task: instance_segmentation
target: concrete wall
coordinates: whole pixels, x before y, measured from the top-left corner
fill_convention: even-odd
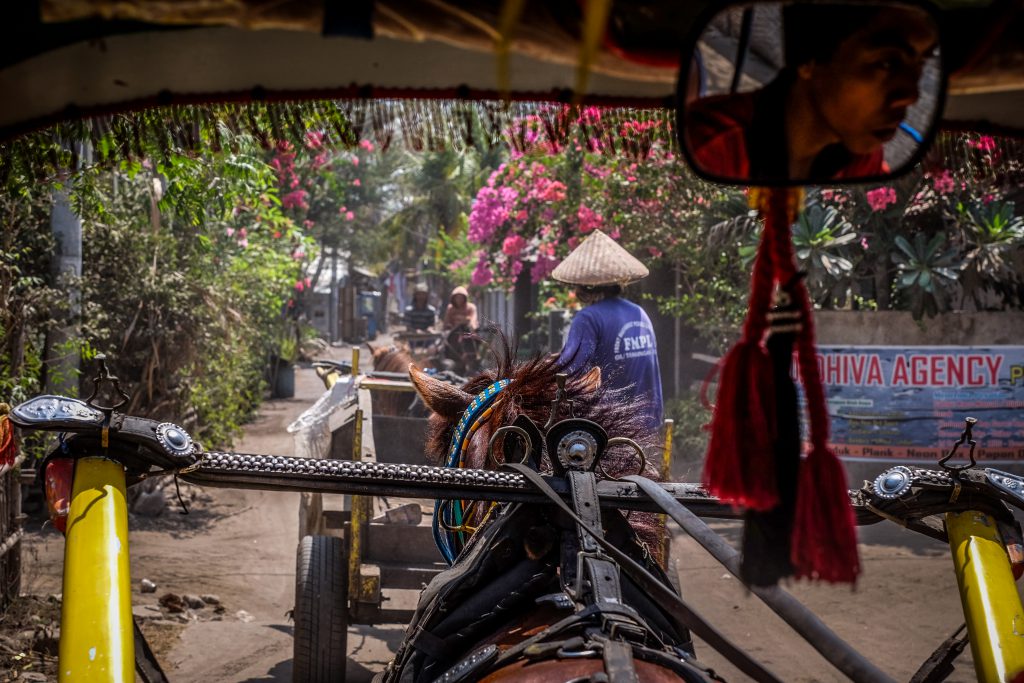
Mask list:
[[[1024,312],[965,312],[949,313],[919,321],[914,320],[909,312],[897,311],[816,311],[815,316],[817,342],[822,345],[879,345],[902,346],[949,345],[975,346],[990,345],[1013,345],[1024,344]]]

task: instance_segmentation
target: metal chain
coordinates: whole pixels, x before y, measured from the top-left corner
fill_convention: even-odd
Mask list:
[[[196,473],[205,474],[255,472],[305,476],[340,481],[364,480],[368,482],[384,480],[418,483],[462,485],[481,485],[506,489],[525,490],[529,488],[521,474],[499,470],[485,470],[450,468],[432,466],[326,459],[297,458],[282,456],[244,454],[214,451],[205,453]]]

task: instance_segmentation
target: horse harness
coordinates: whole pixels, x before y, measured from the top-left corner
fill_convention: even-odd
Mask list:
[[[621,574],[620,561],[629,562],[671,592],[665,573],[637,543],[624,517],[615,510],[602,517],[597,485],[600,460],[612,441],[597,423],[574,418],[555,423],[545,434],[522,415],[516,422],[522,462],[509,466],[523,474],[536,486],[550,489],[538,473],[543,451],[553,471],[570,482],[572,513],[545,506],[504,505],[467,542],[450,568],[437,576],[425,589],[402,646],[380,680],[390,683],[462,683],[476,680],[518,661],[534,662],[588,658],[602,661],[602,670],[573,681],[632,683],[639,681],[635,662],[640,659],[664,667],[687,681],[704,681],[717,676],[695,664],[688,630],[649,597],[650,589]],[[565,614],[539,632],[503,650],[495,642],[482,644],[503,625],[545,607]],[[493,384],[475,398],[456,429],[446,463],[455,467],[470,435],[505,383]],[[444,525],[458,505],[438,502],[439,523]],[[435,537],[445,557],[451,549],[435,525]],[[610,544],[605,533],[616,536]],[[619,547],[628,548],[623,558]]]

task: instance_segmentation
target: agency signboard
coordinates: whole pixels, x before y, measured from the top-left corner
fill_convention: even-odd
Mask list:
[[[979,419],[974,435],[978,442],[977,457],[989,461],[1024,461],[1024,346],[958,347],[928,346],[924,347],[820,346],[818,363],[825,386],[832,426],[832,443],[837,454],[843,457],[934,461],[947,452],[963,430],[965,416]]]

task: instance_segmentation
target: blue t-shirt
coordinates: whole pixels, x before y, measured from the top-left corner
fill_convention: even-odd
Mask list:
[[[660,427],[663,413],[662,390],[655,335],[649,317],[640,306],[618,296],[599,301],[579,311],[573,319],[560,359],[570,374],[587,371],[596,365],[601,368],[603,386],[618,388],[631,387],[632,394],[643,403],[653,428]]]

